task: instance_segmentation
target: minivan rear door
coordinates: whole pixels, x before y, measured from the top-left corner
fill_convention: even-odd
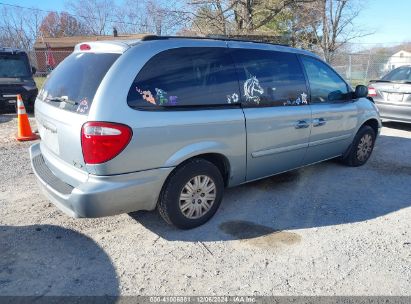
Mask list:
[[[232,53],[237,66],[242,96],[242,104],[246,120],[247,136],[247,180],[253,180],[295,168],[301,166],[308,144],[310,129],[311,111],[307,101],[308,92],[304,75],[296,54],[278,51],[255,49],[244,49],[232,42],[230,46],[233,47]]]
[[[94,96],[103,78],[111,66],[121,54],[115,53],[96,53],[89,51],[87,52],[75,52],[69,56],[52,72],[38,96],[35,107],[35,114],[41,139],[41,150],[46,162],[55,174],[63,180],[74,186],[79,182],[72,178],[73,174],[65,174],[64,166],[74,167],[80,171],[87,171],[83,158],[81,144],[81,127],[87,121],[88,113],[92,104]]]

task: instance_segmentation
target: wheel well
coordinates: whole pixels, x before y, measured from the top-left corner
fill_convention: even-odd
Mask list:
[[[362,124],[364,125],[362,126],[367,125],[369,126],[372,127],[375,132],[376,136],[378,134],[378,130],[379,126],[378,121],[375,119],[371,119],[369,120]]]
[[[224,181],[224,185],[227,186],[229,181],[230,171],[230,165],[228,160],[224,155],[216,153],[208,153],[206,154],[201,154],[193,157],[187,160],[185,161],[187,161],[194,158],[201,158],[210,162],[214,164],[219,170],[222,176]]]

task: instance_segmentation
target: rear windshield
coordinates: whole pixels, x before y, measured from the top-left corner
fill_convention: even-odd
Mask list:
[[[101,53],[73,53],[57,66],[57,67],[50,75],[39,95],[40,99],[62,109],[83,114],[88,113],[95,94],[100,83],[111,66],[121,54]]]
[[[0,53],[0,78],[18,78],[31,77],[31,72],[29,62],[26,54],[22,53],[18,54],[14,54]]]
[[[392,71],[382,78],[382,80],[389,81],[408,82],[410,82],[411,80],[411,67],[401,67],[403,68],[398,68]]]

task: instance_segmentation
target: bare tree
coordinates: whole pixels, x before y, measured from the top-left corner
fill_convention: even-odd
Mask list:
[[[19,8],[3,6],[0,12],[0,45],[19,48],[29,50],[31,49],[39,33],[39,28],[44,16],[44,13],[38,10],[31,10],[26,12]]]
[[[309,23],[318,46],[324,58],[327,62],[331,62],[336,51],[345,45],[350,41],[354,39],[372,34],[372,32],[362,30],[356,27],[353,22],[359,15],[361,11],[361,7],[358,0],[317,0],[308,7],[308,9],[311,13],[311,17]],[[317,16],[316,18],[312,18],[312,16]]]
[[[115,26],[119,33],[143,33],[147,32],[147,25],[149,16],[147,16],[145,9],[145,1],[137,0],[125,0],[121,5],[116,6],[116,12],[114,18],[114,22],[113,26]]]
[[[117,8],[113,0],[71,0],[68,3],[68,7],[80,20],[93,35],[102,35],[106,34],[110,32],[112,28],[113,22]]]
[[[170,0],[166,2],[159,0],[125,0],[117,6],[115,15],[112,21],[112,25],[116,27],[120,33],[151,33],[159,35],[170,34],[177,32],[185,21],[185,15],[181,10],[181,0]]]

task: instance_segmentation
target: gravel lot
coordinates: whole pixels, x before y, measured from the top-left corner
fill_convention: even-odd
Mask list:
[[[386,124],[378,141],[372,157],[365,167],[349,168],[331,161],[228,190],[219,211],[211,221],[202,227],[188,231],[180,231],[164,224],[157,213],[142,212],[99,219],[72,219],[63,214],[43,197],[38,188],[29,163],[28,148],[31,143],[18,143],[12,137],[16,131],[15,115],[0,115],[0,295],[250,295],[411,295],[411,127],[403,124]]]

